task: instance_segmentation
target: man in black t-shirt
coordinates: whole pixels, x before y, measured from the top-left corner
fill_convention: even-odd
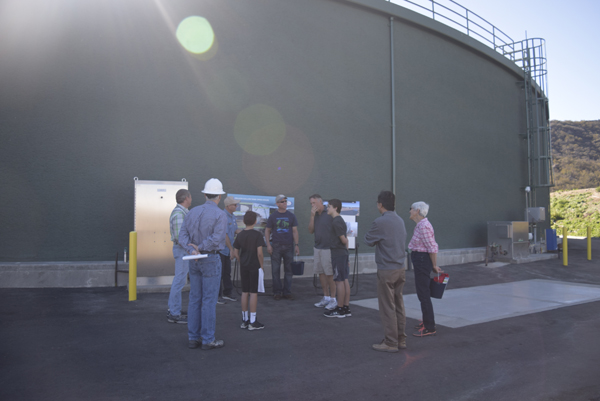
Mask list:
[[[332,199],[328,202],[327,211],[328,215],[332,217],[332,225],[334,233],[331,244],[331,257],[333,269],[333,278],[336,286],[337,296],[337,304],[335,309],[324,311],[324,316],[342,318],[351,316],[349,305],[350,296],[349,275],[349,258],[347,233],[347,227],[345,221],[340,215],[342,204],[339,199]]]
[[[271,261],[273,285],[273,295],[275,300],[280,300],[282,296],[287,299],[294,299],[291,291],[292,279],[293,275],[291,265],[294,254],[299,255],[299,237],[297,228],[298,223],[295,215],[287,210],[287,197],[284,195],[279,195],[275,198],[278,209],[269,216],[265,230],[265,235],[267,250],[271,256]],[[281,258],[284,262],[284,285],[282,287],[280,274]]]

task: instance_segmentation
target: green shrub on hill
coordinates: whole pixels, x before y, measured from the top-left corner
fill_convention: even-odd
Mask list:
[[[591,227],[593,237],[600,237],[600,197],[595,189],[585,189],[587,190],[565,191],[559,191],[551,195],[551,227],[557,229],[557,233],[560,234],[562,227],[566,226],[568,231],[568,235],[579,236],[587,236],[587,226]]]
[[[552,191],[597,187],[600,183],[600,120],[594,121],[559,121],[553,120],[551,123],[553,167],[555,186]]]

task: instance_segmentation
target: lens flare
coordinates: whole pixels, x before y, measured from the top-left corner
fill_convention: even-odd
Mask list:
[[[258,156],[247,153],[243,153],[242,164],[243,170],[251,183],[265,193],[293,193],[306,183],[310,176],[315,165],[315,159],[311,143],[305,134],[300,130],[290,126],[286,126],[287,133],[284,140],[277,150],[268,155]]]
[[[272,153],[279,148],[286,136],[286,126],[283,118],[278,111],[271,107],[263,104],[255,104],[241,111],[236,118],[234,128],[234,135],[237,142],[246,153],[257,156],[263,156]]]
[[[211,25],[206,18],[198,16],[190,16],[181,21],[176,30],[176,36],[181,45],[189,52],[195,54],[202,54],[211,49],[215,40],[215,35]]]
[[[222,111],[232,111],[237,112],[243,109],[249,102],[249,97],[250,89],[245,79],[239,71],[231,67],[226,67],[220,69],[212,76],[207,81],[205,91],[213,105]]]

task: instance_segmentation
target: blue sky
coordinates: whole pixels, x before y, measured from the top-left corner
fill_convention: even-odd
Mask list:
[[[479,0],[456,0],[457,3],[477,14],[504,32],[515,41],[520,41],[526,38],[542,38],[546,40],[548,71],[548,93],[550,109],[550,118],[554,120],[600,120],[600,102],[598,94],[600,87],[600,52],[597,45],[600,40],[600,0],[503,0],[499,1]],[[442,4],[447,4],[447,0],[436,0]],[[394,0],[397,4],[402,5],[402,1]]]

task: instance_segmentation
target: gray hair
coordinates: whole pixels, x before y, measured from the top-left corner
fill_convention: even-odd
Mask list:
[[[176,196],[176,202],[179,204],[183,203],[191,194],[189,190],[185,189],[181,189],[177,191]]]
[[[415,210],[419,210],[419,214],[423,217],[426,217],[428,213],[429,209],[429,205],[426,203],[422,201],[418,201],[420,202],[416,202],[411,205],[411,208]]]

